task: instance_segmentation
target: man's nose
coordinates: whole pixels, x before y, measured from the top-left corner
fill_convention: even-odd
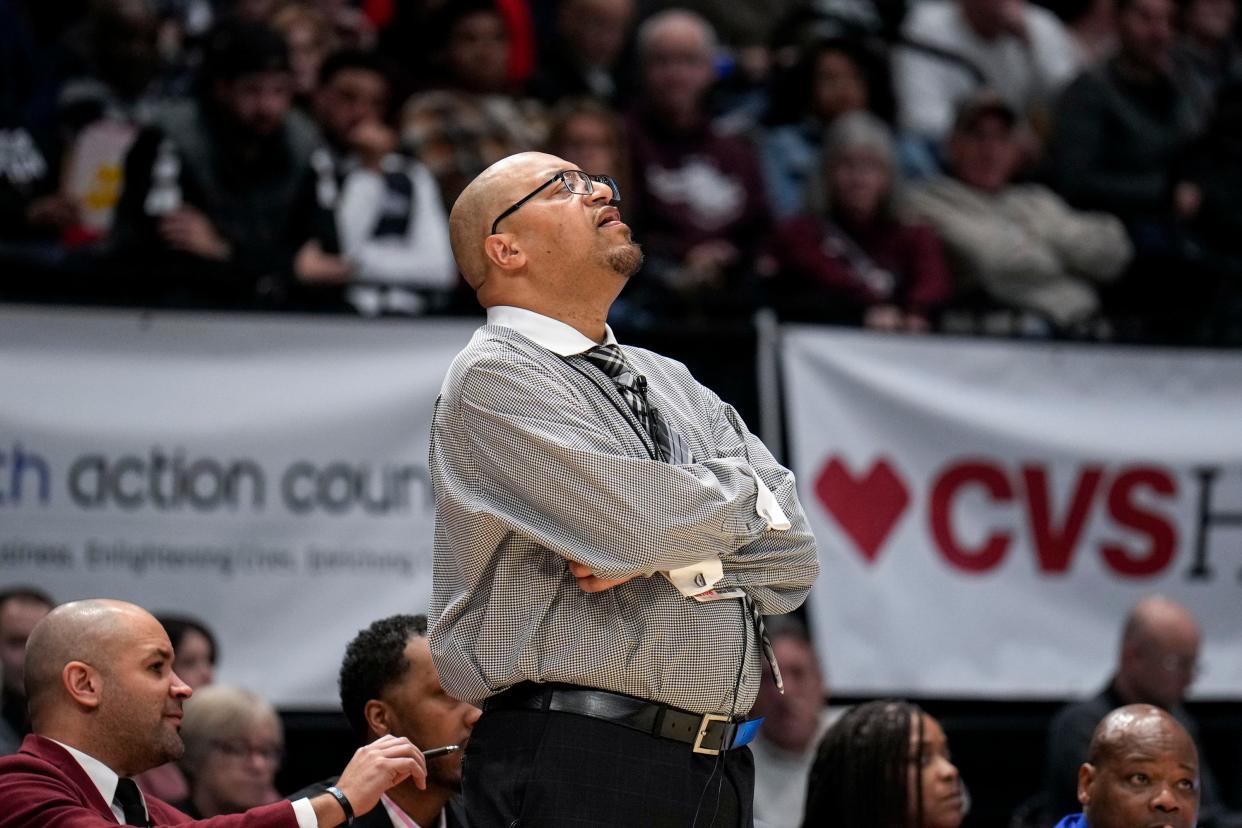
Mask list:
[[[1158,811],[1166,813],[1175,812],[1179,810],[1179,804],[1176,796],[1167,784],[1161,786],[1160,790],[1151,802],[1152,809]]]
[[[586,197],[589,203],[602,203],[606,204],[610,203],[614,200],[615,195],[609,186],[601,182],[593,182],[592,190]]]
[[[190,697],[193,692],[192,688],[187,684],[174,672],[172,676],[172,682],[170,686],[170,695],[184,699]]]
[[[467,709],[464,717],[464,721],[467,726],[472,729],[481,716],[483,710],[473,705],[467,705]]]

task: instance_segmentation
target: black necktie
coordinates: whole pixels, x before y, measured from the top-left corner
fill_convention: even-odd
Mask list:
[[[636,417],[656,444],[661,459],[673,463],[684,463],[693,462],[681,436],[672,432],[658,410],[650,406],[646,393],[646,378],[634,372],[617,344],[609,344],[595,347],[586,352],[585,356],[611,378],[618,391]]]
[[[121,806],[123,812],[126,825],[150,828],[141,794],[135,782],[129,778],[119,778],[114,797],[114,801]]]

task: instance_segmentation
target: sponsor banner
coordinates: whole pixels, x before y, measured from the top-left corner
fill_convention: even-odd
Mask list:
[[[1045,698],[1087,694],[1104,686],[1115,664],[1122,620],[1134,601],[1158,591],[1190,607],[1204,627],[1204,642],[1194,695],[1201,698],[1242,698],[1242,395],[1242,359],[1233,353],[891,336],[792,326],[783,333],[783,363],[792,464],[820,547],[823,573],[808,607],[831,684],[838,693]]]
[[[395,323],[303,318],[1,308],[0,321],[0,587],[26,582],[46,589],[59,601],[99,595],[127,599],[153,609],[201,617],[220,635],[220,680],[247,686],[285,707],[336,707],[336,674],[346,642],[371,621],[396,612],[426,612],[430,597],[434,508],[427,467],[429,422],[445,370],[478,323],[464,320]]]

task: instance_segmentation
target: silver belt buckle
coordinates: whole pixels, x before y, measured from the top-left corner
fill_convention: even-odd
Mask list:
[[[720,754],[720,750],[703,747],[702,743],[712,721],[726,722],[730,721],[728,716],[713,714],[704,714],[701,719],[697,736],[692,749],[694,753],[714,756]]]

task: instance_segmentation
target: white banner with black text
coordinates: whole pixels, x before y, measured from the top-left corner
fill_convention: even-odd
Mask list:
[[[427,468],[429,426],[436,396],[449,363],[477,325],[473,320],[367,322],[343,319],[0,308],[0,587],[31,583],[61,601],[96,595],[128,599],[151,609],[199,616],[220,639],[219,679],[251,688],[283,707],[324,708],[337,706],[336,676],[346,642],[371,621],[390,614],[426,612],[430,596],[434,509]]]

